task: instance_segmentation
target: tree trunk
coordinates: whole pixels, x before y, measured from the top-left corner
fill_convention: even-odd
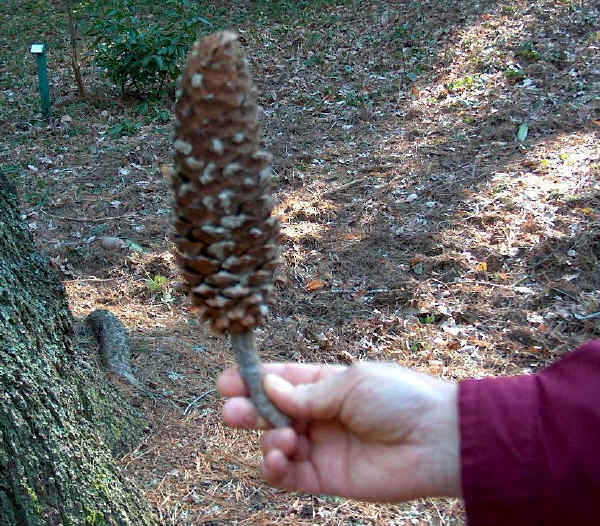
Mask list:
[[[63,286],[47,259],[35,251],[30,234],[19,216],[14,192],[7,178],[0,173],[0,525],[31,526],[53,525],[122,526],[155,524],[138,490],[121,474],[114,457],[122,454],[140,440],[146,424],[127,402],[123,400],[96,365],[97,361],[77,342],[72,315],[69,311]]]
[[[65,7],[67,11],[69,31],[71,43],[71,55],[72,67],[77,86],[79,96],[82,98],[86,97],[85,89],[81,73],[79,52],[77,45],[77,29],[73,9],[73,0],[67,0],[65,3]]]

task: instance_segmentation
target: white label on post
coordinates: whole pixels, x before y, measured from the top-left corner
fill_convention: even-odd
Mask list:
[[[30,52],[34,54],[39,54],[43,53],[44,44],[32,44]]]

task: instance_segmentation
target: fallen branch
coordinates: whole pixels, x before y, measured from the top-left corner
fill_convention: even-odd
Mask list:
[[[584,315],[580,315],[576,313],[572,315],[578,320],[589,320],[593,319],[600,318],[600,312],[596,312],[590,314]]]
[[[97,282],[99,283],[104,282],[120,281],[123,278],[75,278],[77,279],[65,280],[62,282],[67,283],[88,282]]]
[[[460,284],[471,284],[505,289],[519,292],[518,287],[514,285],[506,285],[498,284],[490,282],[475,280],[464,279],[453,283]],[[521,280],[516,283],[519,283],[524,280]]]
[[[364,179],[356,179],[354,180],[327,191],[322,194],[323,197],[326,197],[330,195],[346,189],[356,185],[359,183],[364,181]]]
[[[80,218],[59,216],[46,212],[42,210],[44,214],[55,219],[66,221],[81,222],[102,222],[121,219],[134,216],[137,213],[131,213],[119,216],[113,216],[101,218]]]

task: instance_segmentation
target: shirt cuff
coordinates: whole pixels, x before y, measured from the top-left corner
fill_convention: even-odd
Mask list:
[[[512,377],[490,378],[463,381],[459,387],[459,401],[461,453],[461,484],[468,520],[470,526],[486,525],[485,526],[526,524],[530,526],[537,525],[540,514],[536,507],[540,499],[536,446],[538,435],[537,393],[535,376],[524,375]]]

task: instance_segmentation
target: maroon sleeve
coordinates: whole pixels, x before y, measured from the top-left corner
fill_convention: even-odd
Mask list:
[[[459,394],[462,490],[470,526],[538,526],[600,524],[598,509],[600,502],[600,340],[593,340],[535,375],[469,380],[461,383]]]

